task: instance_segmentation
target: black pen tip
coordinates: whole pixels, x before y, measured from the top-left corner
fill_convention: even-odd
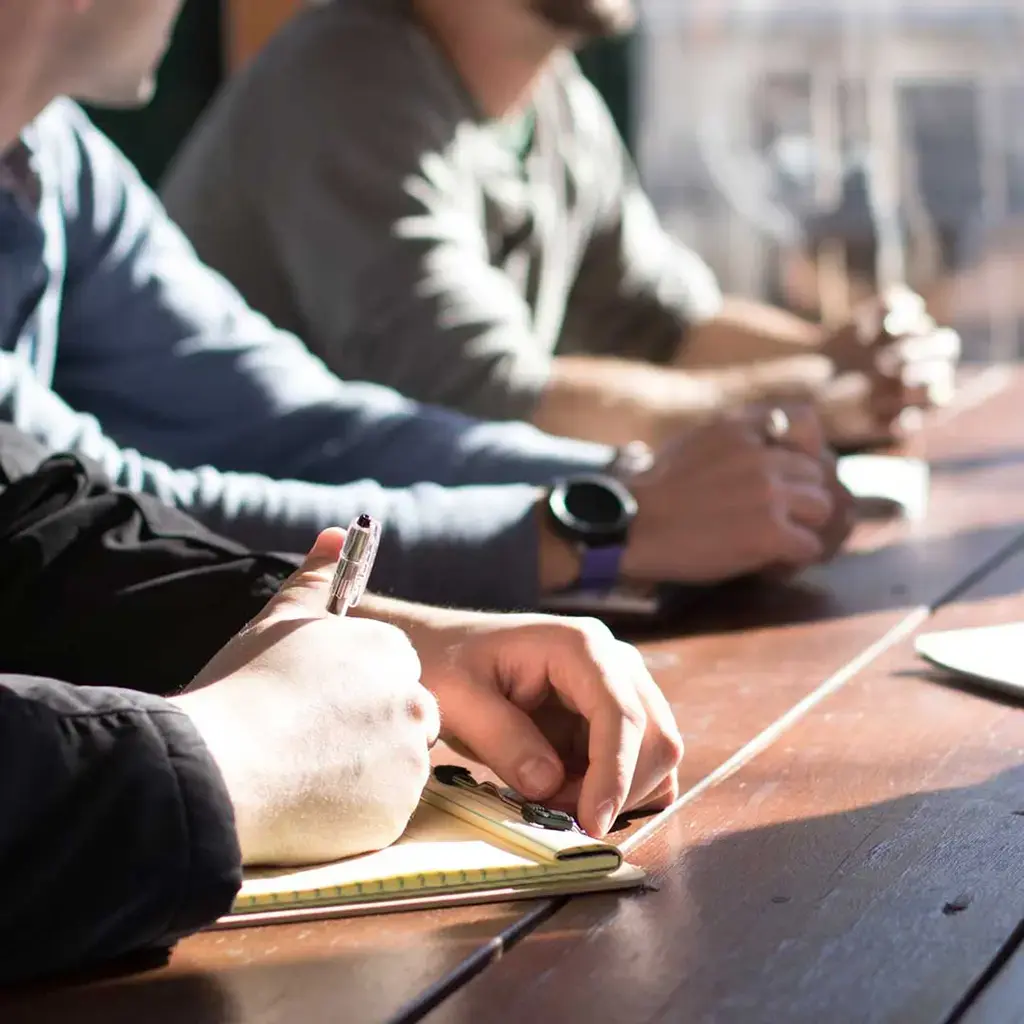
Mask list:
[[[359,516],[357,520],[357,525],[361,528],[368,529],[372,526],[372,521],[370,516],[364,513]]]

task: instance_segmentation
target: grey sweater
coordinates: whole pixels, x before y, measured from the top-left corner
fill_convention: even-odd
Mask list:
[[[384,383],[411,397],[490,418],[529,418],[550,373],[552,354],[598,354],[667,362],[680,344],[686,325],[715,314],[721,299],[709,268],[662,230],[604,104],[568,53],[557,55],[537,89],[527,130],[482,119],[450,63],[413,19],[406,0],[336,0],[298,16],[250,67],[230,82],[183,151],[164,184],[164,199],[203,257],[230,278],[256,308],[297,333],[341,376]]]
[[[51,450],[67,450],[99,460],[116,485],[152,493],[256,548],[301,552],[321,527],[346,522],[363,509],[382,518],[386,531],[373,587],[401,596],[442,603],[512,607],[530,606],[537,601],[537,534],[533,511],[535,487],[562,473],[604,467],[613,454],[604,447],[549,437],[523,424],[482,424],[449,412],[415,404],[384,388],[339,380],[297,340],[252,311],[229,284],[202,264],[130,165],[73,104],[59,100],[24,131],[22,143],[0,158],[0,418],[42,441]]]

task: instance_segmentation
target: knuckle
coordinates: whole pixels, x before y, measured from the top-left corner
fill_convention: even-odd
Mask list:
[[[421,671],[419,655],[409,637],[397,627],[384,623],[374,623],[375,628],[369,636],[362,639],[374,647],[379,655],[386,656],[389,661],[389,670],[413,681],[418,681]]]
[[[414,720],[420,723],[426,733],[428,746],[433,745],[439,736],[441,728],[441,715],[439,703],[435,697],[423,688],[414,700],[418,715]]]
[[[636,673],[646,677],[650,675],[643,655],[637,647],[630,643],[615,639],[617,653],[621,658],[625,667],[631,669]]]
[[[685,746],[681,735],[678,730],[674,729],[660,731],[655,744],[654,755],[659,768],[667,774],[675,769],[681,762],[685,753]]]
[[[405,708],[407,719],[417,723],[428,723],[431,713],[431,702],[436,710],[436,704],[426,691],[422,690],[421,692],[415,692],[406,699]]]
[[[573,620],[566,620],[566,637],[582,649],[591,652],[593,648],[605,645],[614,640],[614,636],[606,624],[597,618],[589,617],[583,617]]]
[[[331,579],[324,573],[307,567],[296,571],[287,581],[281,592],[281,596],[286,597],[295,591],[321,590]]]
[[[615,695],[615,701],[618,713],[624,725],[643,734],[647,727],[647,714],[635,690],[627,694]]]

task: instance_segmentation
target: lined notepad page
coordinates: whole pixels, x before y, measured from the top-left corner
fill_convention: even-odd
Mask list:
[[[615,869],[619,853],[569,861],[533,857],[498,844],[491,836],[426,802],[420,805],[402,838],[391,848],[322,866],[302,869],[248,871],[234,906],[235,913],[284,906],[327,904],[394,898],[396,894],[498,888],[545,876],[603,874]]]

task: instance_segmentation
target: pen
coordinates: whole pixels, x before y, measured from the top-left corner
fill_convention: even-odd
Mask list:
[[[377,552],[381,530],[380,523],[363,513],[350,524],[337,568],[331,583],[327,606],[328,613],[345,616],[350,608],[358,604],[365,591]]]

